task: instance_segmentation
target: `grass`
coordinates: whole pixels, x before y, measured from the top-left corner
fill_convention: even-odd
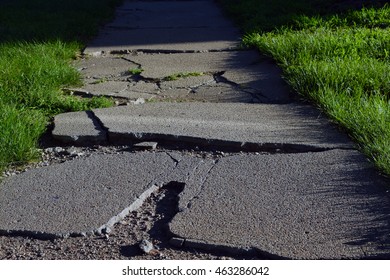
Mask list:
[[[390,6],[379,3],[377,7],[363,7],[347,6],[352,1],[306,1],[302,0],[287,4],[288,1],[227,1],[223,4],[228,5],[227,9],[233,17],[236,11],[240,16],[236,17],[247,34],[243,40],[246,45],[256,47],[262,52],[274,58],[283,70],[286,81],[303,97],[312,101],[345,129],[371,161],[385,174],[390,175],[390,10]],[[285,3],[290,10],[283,12],[275,12],[281,9],[281,2]],[[337,3],[344,8],[336,14],[332,8]],[[275,15],[271,20],[265,20],[269,14]],[[308,2],[312,3],[306,7],[302,8]]]
[[[81,84],[81,76],[71,65],[72,60],[76,59],[85,42],[95,34],[101,22],[105,21],[112,15],[113,9],[120,1],[116,0],[64,0],[60,1],[40,0],[2,0],[0,4],[0,138],[0,172],[12,164],[22,164],[38,158],[38,140],[55,114],[72,111],[85,110],[98,107],[107,107],[113,105],[109,99],[94,97],[96,98],[84,99],[65,94],[60,89],[66,86],[72,86]]]
[[[136,76],[141,74],[144,70],[141,68],[131,68],[133,69],[129,69],[128,71],[131,75],[135,75]]]
[[[201,76],[205,74],[201,72],[189,72],[187,73],[178,73],[172,74],[163,78],[164,81],[173,81],[185,78],[192,77]]]

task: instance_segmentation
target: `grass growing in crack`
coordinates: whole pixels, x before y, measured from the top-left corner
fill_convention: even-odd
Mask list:
[[[200,76],[202,76],[205,74],[202,72],[190,72],[186,73],[178,73],[167,76],[162,79],[165,81],[173,81],[178,80],[184,78]]]
[[[99,107],[107,107],[113,105],[109,99],[96,97],[84,99],[64,94],[60,89],[64,87],[78,85],[82,82],[79,73],[69,65],[75,59],[83,45],[83,41],[88,39],[98,30],[99,22],[106,20],[111,16],[115,5],[122,1],[116,0],[99,0],[93,1],[83,0],[54,1],[44,0],[15,0],[15,1],[0,1],[0,151],[0,172],[11,164],[21,164],[37,158],[38,139],[43,134],[50,119],[53,115],[63,112],[82,110]]]
[[[308,1],[301,0],[294,2],[287,13],[276,12],[280,1],[226,1],[228,9],[233,16],[235,11],[244,11],[245,17],[238,17],[242,21],[242,27],[251,31],[244,37],[244,43],[257,48],[275,59],[284,71],[285,80],[299,93],[314,102],[334,120],[343,126],[358,144],[363,152],[385,173],[390,175],[390,15],[390,5],[367,8],[359,8],[348,6],[348,1],[312,1],[310,5],[304,9],[300,7]],[[336,13],[331,9],[336,4],[343,5],[343,11],[354,8],[348,12]],[[275,18],[266,23],[265,19],[268,14],[274,14]],[[261,6],[266,4],[270,7],[256,8],[255,2]],[[315,11],[320,11],[321,15],[315,15]]]
[[[132,68],[134,69],[129,69],[128,72],[132,75],[136,75],[134,76],[139,75],[144,71],[142,68],[141,68]]]
[[[109,81],[107,78],[102,78],[98,79],[95,81],[90,83],[93,84],[100,84],[105,83]]]

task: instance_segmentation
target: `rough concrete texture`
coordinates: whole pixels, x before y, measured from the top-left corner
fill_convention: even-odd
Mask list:
[[[131,100],[142,98],[153,100],[203,101],[208,102],[240,102],[285,103],[292,102],[293,97],[286,84],[281,77],[281,71],[268,59],[259,56],[257,51],[229,51],[222,52],[183,54],[179,53],[163,54],[141,54],[101,57],[91,57],[84,59],[77,63],[77,67],[84,78],[85,85],[79,89],[94,95],[101,95],[121,97]],[[131,70],[141,69],[140,75],[131,74]]]
[[[199,157],[196,153],[162,152],[142,152],[92,156],[30,171],[5,179],[0,185],[0,233],[17,233],[51,237],[104,231],[141,203],[157,187],[173,182],[185,184],[179,200],[179,211],[170,224],[170,229],[175,235],[174,244],[213,250],[258,251],[279,257],[299,259],[390,258],[389,224],[390,204],[385,182],[356,150],[346,135],[340,132],[317,110],[294,99],[280,76],[280,70],[268,60],[251,51],[237,50],[239,32],[223,18],[213,1],[199,1],[125,1],[116,17],[84,51],[92,56],[76,65],[86,82],[81,92],[103,95],[119,96],[135,100],[140,97],[157,101],[161,100],[182,101],[194,100],[207,102],[177,102],[149,103],[76,113],[56,115],[53,137],[71,145],[114,144],[122,145],[148,141],[181,145],[190,143],[186,147],[210,145],[220,151],[232,147],[241,154]],[[130,69],[143,69],[140,75],[131,74]],[[195,72],[201,76],[182,75]],[[248,104],[253,102],[270,104]]]
[[[188,51],[198,51],[215,50],[235,48],[238,46],[238,39],[240,35],[237,29],[223,17],[220,10],[210,1],[187,1],[183,2],[177,1],[155,1],[151,2],[125,2],[123,6],[118,9],[118,13],[116,19],[102,30],[99,36],[83,51],[88,54],[99,54],[103,52],[108,53],[119,50],[165,50]]]
[[[163,1],[159,2],[126,2],[117,10],[117,14],[114,21],[108,25],[108,27],[115,28],[126,28],[130,29],[141,28],[173,28],[194,27],[198,28],[213,27],[222,27],[234,29],[232,23],[224,18],[220,10],[210,1],[187,1],[183,2],[177,1]]]
[[[8,178],[0,185],[0,233],[26,234],[44,238],[106,232],[131,211],[137,209],[152,192],[171,182],[183,183],[185,187],[179,198],[178,212],[170,224],[170,230],[183,245],[206,249],[225,250],[240,252],[254,250],[279,257],[298,259],[323,259],[364,258],[386,256],[390,254],[389,226],[390,216],[389,198],[386,192],[385,184],[362,155],[353,150],[333,150],[324,152],[293,154],[242,154],[223,157],[216,160],[190,156],[175,152],[125,152],[113,155],[96,155],[26,172],[20,175]]]
[[[381,182],[364,157],[355,151],[334,150],[317,153],[262,155],[239,155],[220,159],[209,172],[203,174],[201,188],[198,183],[193,191],[191,185],[187,184],[184,191],[180,196],[179,207],[180,211],[170,224],[170,229],[176,236],[181,237],[192,247],[206,248],[210,245],[245,250],[252,248],[272,255],[296,259],[325,259],[362,258],[374,256],[379,257],[390,253],[390,216],[389,197],[385,187],[385,182]]]
[[[255,103],[259,102],[260,97],[256,94],[252,94],[243,90],[237,90],[236,87],[228,85],[203,85],[192,88],[180,88],[168,89],[161,91],[158,95],[154,97],[154,100],[169,101],[186,102],[199,101],[197,102],[230,103]]]
[[[96,80],[106,79],[113,78],[119,79],[125,77],[125,78],[131,75],[129,71],[130,70],[138,68],[138,65],[120,57],[98,57],[100,58],[92,57],[86,57],[75,62],[74,65],[82,74],[84,78],[92,78]]]
[[[243,95],[249,96],[249,100],[256,98],[260,101],[270,103],[284,103],[291,102],[292,96],[286,84],[281,77],[281,71],[272,63],[267,59],[260,57],[258,52],[254,51],[230,51],[226,52],[199,53],[189,54],[174,53],[172,54],[138,55],[126,56],[127,59],[139,65],[144,70],[141,76],[147,79],[162,79],[176,75],[192,73],[197,74],[204,74],[214,78],[214,83],[212,88],[208,82],[206,93],[213,90],[222,91],[222,93],[228,84],[235,93],[229,95],[238,98]],[[248,102],[248,97],[238,101],[244,102]],[[181,78],[177,86],[184,87],[184,85],[180,85]],[[206,101],[215,101],[215,99]],[[209,95],[213,96],[213,92]]]
[[[334,148],[349,148],[353,147],[347,136],[339,131],[313,107],[296,104],[273,105],[261,104],[221,103],[170,103],[162,102],[92,110],[94,119],[87,115],[82,116],[78,113],[67,113],[56,116],[55,127],[52,133],[54,138],[68,143],[75,138],[75,144],[84,139],[90,139],[93,132],[99,137],[90,141],[94,143],[101,141],[106,141],[112,144],[129,144],[142,141],[166,141],[173,142],[182,141],[198,145],[216,144],[227,147],[243,147],[247,144],[258,144],[257,149],[270,147],[293,148],[300,150],[319,148],[325,149]],[[98,123],[102,127],[100,135],[92,123]],[[100,138],[107,132],[107,139]]]
[[[203,73],[208,72],[215,73],[227,71],[234,73],[238,73],[245,70],[248,66],[261,63],[261,59],[259,53],[256,51],[228,51],[224,52],[198,53],[185,54],[181,53],[163,54],[135,55],[125,57],[135,63],[140,65],[144,70],[141,75],[146,78],[153,79],[161,78],[176,74],[185,73]],[[241,72],[239,76],[244,76]]]
[[[158,153],[140,152],[138,153],[126,153],[114,155],[97,155],[29,171],[17,176],[11,177],[1,182],[0,194],[0,233],[22,233],[44,237],[64,236],[85,234],[107,230],[131,211],[139,207],[146,198],[166,181],[168,176],[175,180],[185,182],[190,170],[187,169],[202,159],[189,159],[187,164],[182,163],[179,171],[175,171],[177,164],[168,153]]]
[[[304,145],[322,148],[333,148],[338,147],[351,148],[351,144],[347,137],[336,130],[326,119],[322,117],[320,112],[309,106],[295,104],[279,105],[220,103],[146,103],[148,104],[94,110],[95,115],[108,131],[108,139],[113,143],[128,143],[132,141],[155,140],[185,141],[202,144],[215,140],[228,145],[230,141],[242,145],[246,143],[273,144],[287,144]]]
[[[70,143],[74,144],[83,145],[87,144],[91,145],[99,143],[105,143],[107,140],[107,135],[105,130],[101,126],[92,112],[72,112],[74,113],[62,114],[55,116],[54,120],[55,126],[52,132],[53,137],[65,143]]]
[[[146,30],[142,29],[128,30],[121,30],[114,32],[111,30],[103,31],[100,38],[99,36],[88,48],[84,49],[84,53],[97,56],[107,53],[111,53],[120,52],[124,50],[128,51],[143,50],[150,50],[163,52],[166,51],[177,51],[181,52],[194,51],[209,51],[223,49],[233,49],[238,47],[239,34],[233,31],[229,28],[207,28],[200,33],[198,28],[187,28],[185,29],[152,29]]]

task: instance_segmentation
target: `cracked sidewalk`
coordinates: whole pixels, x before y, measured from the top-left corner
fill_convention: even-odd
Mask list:
[[[228,51],[197,53],[174,53],[162,54],[157,52],[152,54],[118,55],[110,55],[102,57],[88,57],[78,62],[76,66],[84,77],[85,84],[82,88],[73,89],[74,92],[84,92],[95,95],[126,98],[133,101],[142,98],[149,101],[177,100],[184,101],[268,103],[289,103],[294,101],[293,95],[289,91],[287,86],[282,79],[280,70],[268,59],[260,56],[256,51],[242,50],[240,51]],[[134,74],[130,72],[135,69],[140,69],[140,74]]]
[[[115,223],[142,204],[146,198],[163,187],[179,186],[177,213],[169,223],[169,233],[173,245],[213,251],[252,252],[279,258],[304,259],[343,259],[386,258],[390,257],[390,201],[388,193],[389,181],[382,177],[356,148],[349,138],[313,107],[300,101],[284,82],[276,65],[253,50],[239,48],[239,32],[223,16],[212,0],[197,1],[127,1],[118,9],[117,16],[84,51],[85,57],[74,65],[84,77],[85,84],[82,88],[66,90],[84,96],[102,95],[120,98],[122,105],[133,102],[142,104],[63,114],[55,117],[52,137],[64,145],[86,146],[95,145],[126,145],[129,151],[108,155],[92,155],[36,169],[5,179],[0,186],[0,233],[8,235],[27,235],[39,238],[53,238],[81,235],[108,233]],[[154,140],[159,148],[149,152],[135,150],[136,144]]]

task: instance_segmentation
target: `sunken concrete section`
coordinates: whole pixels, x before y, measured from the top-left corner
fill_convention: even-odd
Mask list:
[[[181,239],[184,246],[207,249],[208,248],[243,252],[252,250],[292,259],[348,259],[390,256],[390,217],[389,196],[386,190],[386,183],[380,179],[364,157],[356,151],[333,150],[318,153],[260,155],[237,155],[220,159],[210,171],[201,186],[188,184],[180,196],[179,207],[180,211],[170,224],[170,229],[178,238],[173,239],[177,245]]]
[[[119,221],[131,211],[137,209],[150,194],[155,191],[168,179],[185,182],[186,176],[191,177],[191,171],[203,161],[199,159],[185,159],[179,164],[174,154],[140,152],[138,153],[126,153],[115,155],[97,155],[29,171],[17,176],[5,179],[0,186],[0,233],[32,235],[41,238],[65,237],[72,235],[79,235],[109,231],[113,224]]]
[[[254,145],[253,150],[265,150],[269,148],[281,148],[285,147],[301,151],[313,149],[352,148],[352,145],[347,136],[341,133],[322,116],[320,112],[309,106],[296,104],[274,105],[230,103],[167,103],[162,102],[93,110],[96,119],[106,130],[108,142],[112,144],[131,144],[135,142],[148,141],[186,142],[190,144],[201,145],[216,145],[228,147],[243,148],[247,145]],[[56,139],[68,141],[74,135],[79,135],[79,138],[83,138],[83,133],[89,133],[83,126],[92,127],[92,119],[79,117],[79,113],[66,113],[58,116],[53,135]],[[69,126],[72,126],[74,130],[68,136]]]
[[[97,38],[88,45],[84,52],[88,54],[99,54],[120,51],[151,50],[156,51],[205,51],[237,48],[240,35],[237,29],[228,21],[222,16],[221,12],[212,1],[161,1],[131,2],[126,2],[118,9],[116,19],[105,27]]]

